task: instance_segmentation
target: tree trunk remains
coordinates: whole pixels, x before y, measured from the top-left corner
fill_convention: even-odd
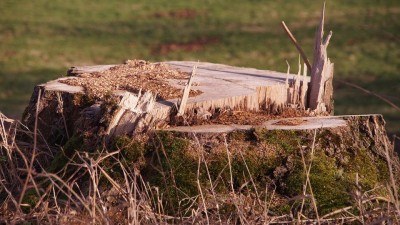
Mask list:
[[[332,35],[332,30],[328,35],[325,40],[323,40],[324,32],[324,27],[325,5],[324,6],[322,12],[319,26],[316,32],[314,50],[314,59],[312,67],[309,100],[308,104],[310,109],[314,110],[318,113],[327,112],[330,114],[333,114],[333,88],[332,84],[334,67],[327,55],[327,48],[329,44],[329,41]]]
[[[94,73],[113,69],[112,65],[81,67],[74,67],[68,71],[69,76],[57,79],[37,86],[23,116],[23,121],[29,126],[33,126],[35,120],[36,104],[38,100],[38,90],[42,92],[38,114],[39,129],[47,140],[64,140],[78,131],[85,131],[89,130],[99,132],[108,136],[127,134],[131,135],[152,126],[163,126],[168,123],[170,117],[175,111],[179,99],[159,99],[155,101],[155,95],[145,92],[144,95],[123,90],[116,90],[107,98],[95,100],[90,97],[83,87],[69,85],[61,82],[69,79],[73,79],[84,73]],[[196,75],[191,79],[192,89],[199,91],[199,95],[187,98],[185,107],[181,112],[183,116],[194,115],[212,115],[215,111],[227,109],[246,111],[265,111],[273,115],[278,115],[288,109],[295,109],[305,112],[304,101],[309,80],[307,76],[292,75],[270,71],[235,67],[218,64],[181,61],[165,62],[172,68],[188,73],[192,72],[192,68],[197,65]],[[181,89],[185,87],[181,80],[173,79],[167,79],[170,85]]]

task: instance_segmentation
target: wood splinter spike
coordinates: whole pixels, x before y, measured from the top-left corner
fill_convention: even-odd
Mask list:
[[[184,89],[183,95],[179,105],[178,116],[182,116],[185,112],[187,101],[190,93],[191,85],[192,87],[193,78],[196,72],[197,66],[196,64],[193,68],[192,72]]]
[[[305,107],[311,109],[316,115],[321,114],[329,114],[333,115],[333,88],[332,84],[333,76],[333,65],[327,55],[327,48],[329,44],[330,39],[332,35],[332,31],[331,30],[325,40],[323,40],[324,30],[325,2],[324,4],[321,15],[320,23],[315,35],[314,54],[314,58],[313,65],[311,66],[304,52],[299,44],[284,22],[282,20],[282,26],[288,35],[291,40],[298,50],[305,64],[310,71],[311,69],[311,75],[310,90],[307,97]]]
[[[333,88],[332,83],[333,77],[334,65],[328,57],[327,52],[327,48],[332,34],[331,30],[328,36],[323,41],[324,31],[324,24],[325,8],[325,4],[324,4],[321,15],[320,23],[316,33],[315,39],[314,52],[314,59],[311,72],[311,76],[310,91],[308,101],[308,107],[313,110],[318,114],[323,113],[333,114]]]

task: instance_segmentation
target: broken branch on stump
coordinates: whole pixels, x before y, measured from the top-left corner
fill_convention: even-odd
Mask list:
[[[150,92],[146,92],[142,95],[140,90],[137,95],[130,92],[124,92],[120,98],[122,98],[118,104],[118,108],[116,113],[114,114],[106,132],[109,137],[127,134],[133,135],[140,132],[146,130],[150,126],[152,121],[152,117],[149,113],[153,109],[155,102],[156,96]]]
[[[323,40],[324,32],[324,26],[325,4],[324,4],[321,15],[320,23],[316,33],[314,49],[314,56],[313,65],[311,71],[311,76],[310,91],[308,100],[308,104],[309,108],[317,113],[325,113],[333,114],[333,88],[332,83],[334,66],[331,62],[327,55],[327,49],[330,39],[332,35],[332,30],[329,34],[325,40]]]
[[[307,66],[310,71],[311,69],[311,65],[306,55],[301,47],[298,43],[296,39],[293,35],[289,29],[286,25],[284,21],[282,21],[282,26],[286,32],[293,43],[296,47]]]
[[[184,89],[183,95],[179,105],[178,116],[182,116],[185,112],[185,110],[187,102],[190,92],[191,87],[192,85],[192,81],[195,74],[196,72],[197,66],[196,64],[193,68],[192,72]]]

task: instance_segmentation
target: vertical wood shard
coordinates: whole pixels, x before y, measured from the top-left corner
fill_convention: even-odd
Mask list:
[[[320,23],[316,33],[315,39],[314,52],[314,59],[312,67],[311,74],[310,91],[308,101],[308,105],[310,109],[315,111],[317,114],[322,113],[326,113],[333,114],[333,89],[332,85],[333,73],[333,68],[334,64],[330,60],[327,55],[327,48],[329,44],[330,39],[332,35],[332,31],[331,30],[328,36],[323,41],[324,31],[324,26],[325,4],[324,5],[322,11]]]
[[[303,69],[303,78],[300,93],[300,108],[304,110],[306,107],[306,101],[307,101],[306,97],[308,89],[307,72],[307,68],[306,64],[304,64]]]
[[[193,68],[192,72],[184,89],[183,95],[179,105],[178,114],[176,115],[181,116],[185,113],[185,112],[187,101],[190,93],[191,85],[192,87],[193,78],[196,72],[197,66],[196,64]]]

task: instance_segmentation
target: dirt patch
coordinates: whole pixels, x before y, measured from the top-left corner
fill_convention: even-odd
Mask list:
[[[179,10],[167,11],[157,12],[153,14],[154,17],[159,18],[166,18],[183,19],[191,19],[197,17],[199,14],[199,12],[193,9],[181,9]]]
[[[307,122],[307,120],[296,118],[291,118],[289,119],[284,119],[279,121],[275,123],[272,124],[275,125],[279,125],[296,126],[302,124],[305,122]]]
[[[289,108],[283,111],[282,114],[276,115],[272,115],[266,111],[253,112],[239,111],[228,111],[221,114],[214,120],[210,120],[214,123],[221,124],[225,124],[229,125],[229,124],[252,125],[260,125],[269,120],[282,118],[295,117],[302,117],[307,116],[307,113],[301,110]]]
[[[174,87],[167,83],[168,79],[181,79],[184,81],[189,78],[189,74],[178,70],[170,68],[167,64],[159,63],[152,63],[142,60],[127,60],[124,64],[113,67],[108,70],[100,72],[86,73],[79,74],[75,77],[71,79],[60,81],[69,85],[83,87],[88,95],[100,99],[109,94],[115,90],[124,90],[136,93],[140,90],[156,93],[159,99],[172,99],[182,97],[182,89]],[[203,92],[196,90],[191,90],[190,95],[192,97],[200,94]]]
[[[213,113],[209,113],[210,117],[203,117],[204,112],[191,114],[185,118],[179,117],[175,117],[171,122],[170,120],[170,125],[175,126],[198,125],[215,124],[232,125],[230,124],[247,125],[261,125],[265,122],[269,120],[294,117],[306,117],[310,115],[307,112],[299,109],[287,108],[281,114],[277,115],[271,115],[268,111],[251,112],[243,111],[225,110]],[[300,124],[301,119],[294,118],[293,121],[289,121],[286,123],[290,123],[294,126],[296,122]]]
[[[170,43],[162,44],[154,48],[153,47],[152,53],[158,55],[168,54],[168,53],[177,51],[181,51],[192,52],[201,50],[205,48],[206,46],[216,44],[220,42],[220,39],[216,37],[204,37],[189,42],[181,43]]]

